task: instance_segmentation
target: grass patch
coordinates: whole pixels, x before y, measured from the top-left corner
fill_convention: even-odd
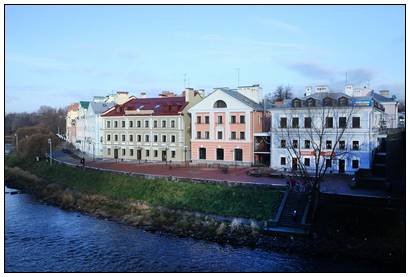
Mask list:
[[[182,209],[222,215],[250,218],[261,220],[270,219],[273,215],[274,210],[278,205],[281,193],[277,189],[265,188],[239,187],[230,187],[222,185],[208,184],[198,184],[187,182],[175,182],[159,179],[145,179],[141,177],[129,176],[106,172],[100,172],[92,170],[84,170],[56,164],[50,165],[44,161],[35,163],[19,161],[9,155],[6,159],[6,166],[18,166],[36,175],[47,179],[53,182],[60,183],[79,191],[87,193],[100,194],[118,200],[130,199],[144,201],[152,205],[157,205],[174,209]]]

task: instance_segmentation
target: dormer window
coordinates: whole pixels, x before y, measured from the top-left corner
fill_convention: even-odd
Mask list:
[[[306,105],[309,107],[315,107],[315,99],[314,98],[310,98],[306,100]]]
[[[219,100],[214,103],[214,108],[227,108],[227,106],[225,102],[221,100]]]
[[[292,107],[298,108],[296,107],[301,107],[301,100],[296,98],[296,100],[295,98],[292,102]]]
[[[347,106],[348,104],[348,99],[345,97],[340,97],[338,100],[338,105],[341,106]]]
[[[323,100],[323,106],[328,107],[332,107],[334,103],[333,99],[329,97],[325,97]]]

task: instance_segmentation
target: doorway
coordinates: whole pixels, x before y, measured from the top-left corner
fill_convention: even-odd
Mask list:
[[[114,149],[114,159],[118,159],[118,149]]]
[[[297,158],[292,158],[292,170],[297,170],[298,165],[297,160]]]
[[[141,150],[137,150],[137,160],[141,160],[142,156],[142,154]]]
[[[166,163],[167,157],[167,151],[163,150],[162,153],[162,161],[165,161]]]
[[[339,173],[345,173],[345,160],[341,159],[339,159]]]

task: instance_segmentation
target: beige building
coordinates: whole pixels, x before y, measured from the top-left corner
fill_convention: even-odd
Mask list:
[[[190,146],[191,130],[191,119],[187,111],[191,106],[202,100],[202,95],[197,91],[189,88],[184,91],[182,96],[177,96],[167,93],[155,98],[133,98],[120,105],[116,105],[100,115],[103,120],[102,132],[103,136],[103,158],[111,159],[149,161],[180,162],[189,161],[191,158]]]

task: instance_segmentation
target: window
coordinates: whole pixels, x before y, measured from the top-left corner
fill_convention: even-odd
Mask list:
[[[216,150],[216,154],[217,160],[224,160],[224,149],[218,148]]]
[[[205,131],[205,139],[209,139],[209,131]]]
[[[236,116],[231,116],[231,122],[232,124],[236,124]]]
[[[141,128],[141,121],[137,121],[137,127],[140,128]]]
[[[325,144],[326,149],[332,149],[332,141],[330,140],[326,140],[326,146]]]
[[[334,106],[333,105],[333,99],[329,97],[325,97],[323,100],[323,106],[328,107]]]
[[[129,141],[132,142],[133,140],[133,135],[129,135]]]
[[[133,121],[129,121],[129,127],[132,128],[133,128]]]
[[[148,142],[149,142],[149,135],[145,135],[145,141]]]
[[[245,132],[240,132],[240,138],[241,140],[245,140]]]
[[[114,121],[114,128],[118,128],[118,121]]]
[[[109,128],[111,127],[111,122],[109,121],[106,122],[106,127]]]
[[[345,97],[340,97],[338,100],[339,107],[340,106],[347,106],[348,102],[348,99]]]
[[[311,166],[310,165],[310,158],[305,158],[304,161],[304,165],[307,167]]]
[[[293,148],[298,148],[298,140],[293,140],[293,144],[292,142]]]
[[[133,156],[134,152],[134,150],[132,149],[129,150],[129,155],[132,156]]]
[[[158,157],[158,150],[154,150],[154,157]]]
[[[286,128],[287,126],[287,118],[280,118],[280,128]]]
[[[122,135],[122,141],[126,141],[126,136],[124,135]]]
[[[226,108],[227,106],[225,102],[221,100],[219,100],[214,103],[214,108]]]
[[[359,150],[359,141],[353,141],[352,144],[352,149],[355,150]]]
[[[171,151],[171,158],[175,158],[176,156],[176,151]]]
[[[292,106],[295,107],[301,107],[301,100],[298,99],[294,99],[292,102]]]
[[[333,128],[333,118],[331,117],[326,117],[326,126],[325,124],[326,128]]]
[[[126,150],[124,149],[122,149],[122,156],[125,156],[126,154]]]
[[[149,121],[145,121],[145,128],[149,128]]]
[[[206,159],[206,148],[199,148],[199,159]]]
[[[353,117],[352,120],[352,128],[360,128],[360,117]]]
[[[114,135],[114,140],[117,141],[118,141],[118,135]]]
[[[123,122],[122,120],[122,128],[125,128],[125,124],[126,125],[124,120]]]
[[[292,128],[299,128],[299,118],[292,118]]]
[[[109,135],[107,135],[107,141],[110,141],[111,140],[111,136]]]
[[[197,131],[197,139],[201,139],[201,131]]]
[[[175,128],[175,120],[172,120],[171,123],[171,128]]]
[[[172,135],[171,138],[171,142],[174,143],[175,143],[175,139],[176,141],[175,136],[176,135]]]
[[[163,135],[162,138],[162,142],[166,142],[167,141],[166,136],[167,135]]]
[[[201,124],[201,116],[197,116],[197,124]]]
[[[236,132],[231,132],[231,138],[232,140],[236,140]]]
[[[218,119],[217,123],[219,124],[223,124],[223,120],[222,116],[218,116]]]
[[[326,165],[325,163],[326,168],[330,168],[331,166],[331,159],[326,159]]]
[[[157,120],[155,120],[153,121],[154,127],[155,128],[159,127],[158,126],[158,124]]]
[[[281,157],[280,160],[280,164],[282,165],[286,165],[286,158],[285,157]]]
[[[339,150],[345,150],[345,141],[341,141],[343,140],[339,141]]]
[[[359,160],[352,160],[352,168],[355,169],[359,168]]]
[[[243,124],[245,123],[245,116],[244,115],[240,115],[240,123]]]
[[[280,143],[280,147],[282,148],[286,148],[286,140],[281,140]]]
[[[304,120],[304,128],[311,128],[311,121],[312,123],[311,117],[305,117]]]
[[[345,125],[347,125],[347,121],[346,117],[339,117],[339,128],[344,128],[348,127]]]
[[[154,135],[154,142],[158,142],[158,135]]]
[[[141,142],[142,137],[140,136],[142,135],[138,135],[137,137],[137,141],[140,142]]]
[[[107,150],[107,155],[111,155],[111,149],[109,147]]]
[[[306,150],[307,149],[311,148],[310,147],[310,140],[305,140],[304,142]]]
[[[209,124],[209,116],[205,116],[205,124]]]
[[[218,139],[223,139],[223,132],[222,131],[218,131]]]
[[[162,122],[162,128],[166,128],[166,122],[164,119]]]
[[[243,159],[243,153],[242,149],[235,149],[234,152],[234,160],[237,161],[242,161]]]
[[[308,107],[315,107],[316,106],[315,103],[316,105],[315,101],[316,103],[315,99],[311,98],[310,98],[306,100],[306,103]]]
[[[145,155],[146,153],[146,157],[149,157],[150,153],[149,149],[148,151],[147,149]]]

